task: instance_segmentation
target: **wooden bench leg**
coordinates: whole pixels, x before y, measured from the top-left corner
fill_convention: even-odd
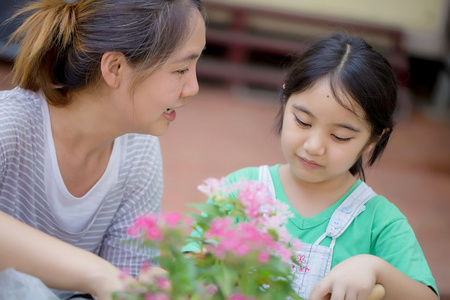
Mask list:
[[[384,298],[385,294],[385,290],[383,286],[379,284],[376,284],[373,289],[371,294],[368,299],[369,300],[381,300]]]

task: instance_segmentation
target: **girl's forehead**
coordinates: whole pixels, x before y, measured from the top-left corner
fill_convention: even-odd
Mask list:
[[[322,118],[331,120],[340,119],[351,120],[357,122],[362,122],[366,123],[366,116],[364,111],[357,101],[350,96],[348,92],[336,86],[332,89],[329,80],[324,79],[319,81],[309,88],[301,92],[291,95],[288,101],[292,106],[295,109],[302,111],[307,110],[310,115],[317,118]]]

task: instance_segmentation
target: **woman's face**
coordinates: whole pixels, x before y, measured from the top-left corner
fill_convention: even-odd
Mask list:
[[[370,142],[370,126],[364,118],[364,112],[352,99],[348,100],[344,95],[339,95],[343,101],[352,101],[345,104],[352,108],[353,112],[342,106],[335,98],[327,79],[323,79],[306,91],[291,95],[285,106],[281,136],[281,143],[283,152],[290,166],[291,171],[296,178],[307,182],[316,183],[334,180],[342,176],[348,176],[349,170],[363,153],[370,150],[372,146]]]
[[[196,94],[199,89],[196,73],[196,65],[201,53],[205,46],[205,26],[204,21],[200,14],[196,12],[192,20],[193,30],[185,43],[180,49],[164,66],[153,73],[137,85],[133,90],[131,97],[129,95],[129,90],[123,89],[124,93],[128,92],[128,99],[124,102],[123,113],[128,116],[128,124],[131,126],[125,131],[134,133],[151,134],[157,136],[163,135],[168,130],[169,124],[175,120],[176,116],[176,109],[183,106],[185,98]],[[127,77],[128,83],[124,86],[129,88],[134,74],[132,70],[130,70]]]

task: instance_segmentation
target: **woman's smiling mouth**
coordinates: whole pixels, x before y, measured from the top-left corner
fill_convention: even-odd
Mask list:
[[[176,117],[176,111],[174,109],[170,108],[168,108],[163,114],[164,118],[170,122],[174,121]]]

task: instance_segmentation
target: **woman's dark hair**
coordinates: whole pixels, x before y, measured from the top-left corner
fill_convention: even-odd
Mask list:
[[[285,105],[291,95],[300,93],[310,88],[317,82],[325,78],[329,79],[331,89],[335,97],[343,106],[352,111],[351,107],[346,106],[338,96],[338,92],[342,92],[348,97],[354,100],[363,110],[367,121],[371,127],[371,138],[376,144],[368,160],[368,165],[371,166],[384,151],[394,126],[393,116],[397,101],[397,82],[396,77],[388,61],[361,38],[353,37],[343,34],[335,34],[330,37],[320,40],[308,48],[305,52],[295,59],[287,70],[283,87],[280,97],[282,105],[277,117],[277,131],[281,134]],[[354,175],[358,175],[365,181],[362,158],[361,156],[349,171]]]
[[[127,60],[136,70],[134,84],[163,65],[181,46],[191,30],[193,17],[196,10],[205,18],[204,9],[200,0],[77,0],[73,1],[59,0],[39,0],[29,4],[15,14],[13,18],[23,14],[30,15],[11,37],[11,41],[21,42],[21,46],[13,68],[14,80],[20,87],[34,91],[42,90],[48,102],[53,105],[63,106],[70,103],[70,91],[82,89],[96,83],[100,77],[100,64],[102,56],[105,52],[114,51],[123,53]]]

